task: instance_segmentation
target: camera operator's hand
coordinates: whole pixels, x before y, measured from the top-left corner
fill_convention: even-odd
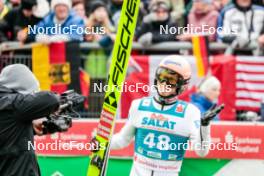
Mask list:
[[[205,113],[203,116],[203,118],[201,120],[201,125],[203,126],[207,126],[209,125],[211,120],[224,109],[224,104],[222,104],[219,106],[217,106],[216,104],[214,105],[207,111]]]
[[[41,118],[41,119],[34,120],[32,121],[33,127],[35,134],[40,136],[43,135],[43,129],[44,125],[43,127],[43,121],[45,121],[45,118]]]

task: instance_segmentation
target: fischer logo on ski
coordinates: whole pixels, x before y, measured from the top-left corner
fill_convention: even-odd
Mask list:
[[[126,75],[129,57],[131,52],[134,34],[136,26],[139,8],[140,4],[140,0],[124,0],[118,27],[117,35],[116,38],[112,54],[112,60],[109,72],[108,79],[108,86],[111,90],[106,91],[101,115],[100,120],[98,125],[98,129],[95,139],[100,143],[100,147],[104,147],[105,150],[101,150],[95,151],[91,154],[90,158],[90,162],[88,167],[87,176],[104,176],[106,173],[107,161],[109,153],[110,142],[114,127],[115,117],[116,112],[118,103],[121,95],[121,90],[118,88],[122,87]]]

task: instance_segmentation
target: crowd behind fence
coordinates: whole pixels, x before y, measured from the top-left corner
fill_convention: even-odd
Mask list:
[[[31,53],[31,48],[32,44],[22,46],[18,43],[12,43],[6,43],[5,46],[1,46],[0,51],[0,70],[7,65],[17,63],[21,63],[27,65],[32,70]],[[164,43],[157,44],[149,47],[144,47],[138,43],[134,43],[133,48],[134,51],[141,51],[137,54],[148,52],[150,55],[152,52],[161,54],[174,53],[179,53],[179,51],[186,54],[187,53],[183,51],[192,51],[192,44],[189,42],[168,42]],[[89,106],[88,111],[84,111],[80,112],[82,118],[98,118],[100,115],[103,102],[104,98],[104,92],[93,92],[91,87],[88,99]],[[83,64],[88,60],[87,53],[91,51],[103,49],[96,43],[80,43],[82,64],[82,67],[86,67]],[[221,53],[232,54],[226,52],[230,52],[230,46],[220,43],[210,43],[209,47],[212,52]],[[107,72],[104,77],[100,76],[99,77],[91,75],[90,85],[98,84],[99,83],[106,84]],[[252,45],[247,48],[249,50],[256,49],[257,46]],[[97,58],[98,64],[101,59],[99,55]],[[109,63],[105,66],[109,66]]]

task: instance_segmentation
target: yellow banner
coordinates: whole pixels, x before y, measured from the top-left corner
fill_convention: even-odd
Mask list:
[[[50,90],[51,86],[51,81],[49,75],[50,68],[49,57],[49,46],[44,44],[34,44],[32,47],[32,68],[33,72],[39,81],[41,90]]]

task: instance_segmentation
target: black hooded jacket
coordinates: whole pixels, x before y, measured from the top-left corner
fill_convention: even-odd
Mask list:
[[[50,92],[40,92],[32,94],[23,94],[15,92],[5,87],[0,86],[0,176],[39,176],[40,174],[39,169],[34,150],[29,144],[33,144],[33,133],[32,120],[47,116],[58,109],[59,104],[59,100],[57,96]]]
[[[42,19],[40,18],[38,18],[33,15],[31,17],[27,17],[23,14],[22,10],[23,10],[20,6],[9,11],[0,22],[0,42],[11,41],[16,41],[17,39],[17,33],[21,30],[28,28],[28,24],[29,25],[32,27],[36,24]]]
[[[168,20],[162,21],[154,21],[147,23],[143,23],[136,31],[135,35],[136,39],[138,39],[143,35],[149,32],[153,33],[152,34],[152,43],[154,44],[162,42],[175,41],[176,41],[176,34],[170,33],[171,32],[164,34],[165,33],[161,33],[160,28],[162,27],[171,30],[169,29],[173,28],[177,29],[177,24],[172,22],[170,18],[166,19]]]

